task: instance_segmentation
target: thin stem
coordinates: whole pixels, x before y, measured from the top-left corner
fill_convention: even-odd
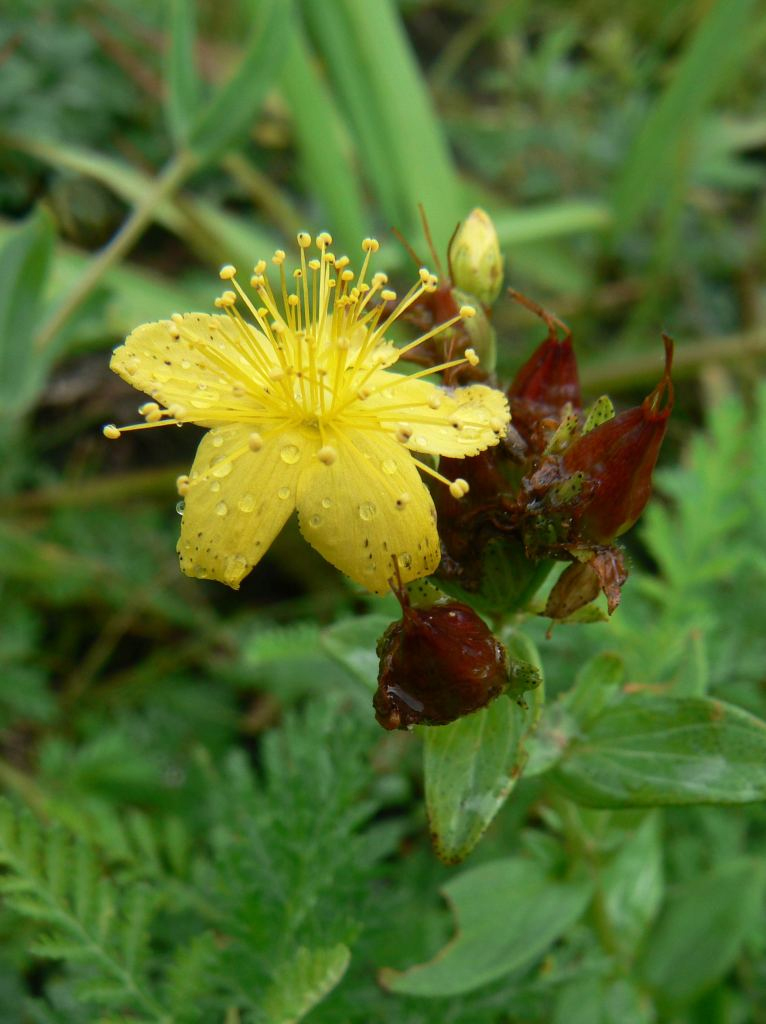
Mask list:
[[[133,209],[120,229],[100,252],[96,254],[70,292],[42,326],[35,341],[36,348],[41,351],[49,345],[71,317],[77,311],[110,268],[124,257],[137,241],[151,220],[158,205],[174,193],[193,170],[195,158],[189,151],[181,151],[172,157],[156,180],[153,186]]]

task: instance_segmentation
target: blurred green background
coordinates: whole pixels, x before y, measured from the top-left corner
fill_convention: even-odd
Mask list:
[[[766,11],[756,0],[608,3],[604,0],[237,0],[231,3],[131,0],[17,0],[0,15],[0,775],[14,806],[25,805],[58,839],[5,823],[3,865],[20,879],[0,917],[1,1021],[266,1021],[527,1022],[757,1022],[766,1020],[766,945],[763,926],[764,816],[760,807],[639,813],[582,811],[573,825],[536,778],[520,788],[476,855],[479,861],[522,851],[554,873],[581,861],[637,886],[593,905],[594,926],[575,920],[546,952],[534,950],[473,994],[427,1000],[387,994],[375,983],[375,969],[428,959],[451,932],[437,889],[450,876],[429,850],[415,741],[380,736],[369,709],[374,637],[396,608],[353,590],[288,528],[239,592],[181,577],[176,560],[175,476],[187,470],[200,435],[196,430],[147,432],[107,443],[99,426],[134,421],[138,396],[108,370],[109,352],[135,325],[179,311],[211,310],[222,262],[250,265],[303,230],[329,230],[350,256],[371,232],[383,242],[378,264],[404,284],[414,271],[393,227],[430,263],[417,208],[422,203],[442,257],[455,224],[478,204],[493,216],[506,258],[507,280],[571,324],[589,398],[608,390],[621,409],[639,400],[660,375],[663,329],[676,337],[678,401],[664,450],[659,499],[643,527],[628,538],[633,576],[612,625],[564,628],[541,648],[552,693],[563,691],[588,655],[619,647],[629,683],[719,696],[765,715],[766,402],[758,381],[766,348],[764,265],[766,249]],[[43,943],[58,904],[32,905],[60,852],[84,892],[108,881],[130,941],[79,931],[80,954]],[[503,298],[495,306],[500,376],[508,378],[541,338],[541,326]]]

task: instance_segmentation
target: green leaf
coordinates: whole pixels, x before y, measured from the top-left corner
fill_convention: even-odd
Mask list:
[[[293,13],[292,3],[287,0],[261,0],[257,3],[252,1],[247,5],[253,9],[253,29],[239,66],[225,85],[221,87],[202,111],[189,136],[189,146],[202,162],[208,162],[227,149],[244,140],[256,117],[268,90],[274,85],[289,47]]]
[[[366,215],[353,151],[332,96],[318,69],[301,30],[295,26],[281,81],[281,89],[290,107],[297,146],[300,154],[304,181],[308,194],[322,205],[338,249],[356,252],[365,233]]]
[[[606,707],[617,693],[625,675],[625,667],[622,657],[615,652],[604,651],[590,659],[577,673],[574,685],[562,700],[566,711],[580,724],[595,717]]]
[[[32,339],[43,309],[43,299],[53,247],[54,235],[51,219],[43,210],[37,210],[6,243],[0,255],[0,264],[3,268],[0,277],[0,417],[10,420],[18,416],[31,404],[43,379],[47,361],[34,349]]]
[[[177,146],[183,146],[189,139],[194,121],[199,110],[200,83],[196,72],[195,51],[195,0],[172,0],[168,7],[170,44],[167,57],[166,74],[166,114],[172,136]]]
[[[732,70],[740,67],[747,47],[754,0],[719,0],[708,11],[696,30],[682,55],[670,84],[646,119],[624,163],[614,194],[615,219],[618,231],[628,231],[650,204],[666,196],[668,183],[683,161],[698,128],[701,116]]]
[[[600,883],[602,887],[604,911],[621,951],[631,959],[639,942],[658,911],[663,898],[664,886],[659,811],[648,814],[602,872]]]
[[[302,10],[326,62],[339,97],[351,121],[361,161],[372,184],[385,220],[411,235],[419,231],[417,205],[424,201],[438,251],[442,251],[463,212],[459,184],[445,139],[397,9],[392,0],[378,0],[371,4],[360,4],[355,0],[337,0],[333,3],[318,4],[311,0],[303,0]]]
[[[487,707],[445,726],[423,728],[424,742],[424,772],[427,810],[434,847],[439,857],[447,863],[458,863],[469,854],[509,795],[522,772],[527,756],[523,744],[524,739],[536,726],[544,698],[544,689],[542,685],[531,691],[531,707],[524,708],[506,696],[499,697]],[[533,645],[521,634],[513,634],[508,638],[507,647],[510,658],[540,671],[539,657]]]
[[[297,1024],[339,983],[350,962],[350,951],[343,943],[332,947],[315,949],[299,948],[291,961],[275,974],[273,985],[266,993],[263,1006],[268,1024]]]
[[[598,715],[569,746],[553,776],[572,798],[594,807],[630,807],[709,803],[731,804],[762,800],[766,795],[766,724],[737,707],[709,699],[638,696],[627,698]]]
[[[761,930],[760,918],[766,878],[763,862],[739,858],[718,866],[713,872],[693,880],[676,891],[667,904],[662,915],[647,941],[641,967],[642,976],[664,1001],[673,1005],[689,1002],[724,976],[735,963],[746,940]]]
[[[356,679],[371,691],[376,690],[379,664],[376,648],[377,642],[391,622],[390,617],[379,614],[371,614],[344,620],[322,631],[320,638],[321,645],[325,652],[337,661]]]
[[[579,879],[563,882],[552,879],[535,863],[517,857],[492,862],[464,872],[444,887],[443,892],[455,916],[456,934],[433,960],[401,972],[384,967],[379,976],[380,983],[391,992],[415,996],[444,997],[472,991],[513,971],[531,964],[579,919],[591,896],[591,882]]]

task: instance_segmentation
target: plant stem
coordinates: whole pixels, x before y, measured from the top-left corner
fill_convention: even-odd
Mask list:
[[[188,151],[180,151],[173,156],[155,181],[154,185],[134,208],[119,230],[102,250],[96,254],[70,292],[42,326],[34,343],[38,351],[44,350],[88,297],[107,271],[128,253],[150,222],[157,206],[175,192],[192,171],[195,164],[195,157]]]

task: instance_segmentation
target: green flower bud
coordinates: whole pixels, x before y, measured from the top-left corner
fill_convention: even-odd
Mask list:
[[[502,286],[503,274],[503,260],[496,231],[493,222],[484,210],[476,207],[464,222],[460,224],[449,246],[449,265],[453,284],[459,289],[465,291],[479,299],[485,305],[491,305],[498,296]]]

